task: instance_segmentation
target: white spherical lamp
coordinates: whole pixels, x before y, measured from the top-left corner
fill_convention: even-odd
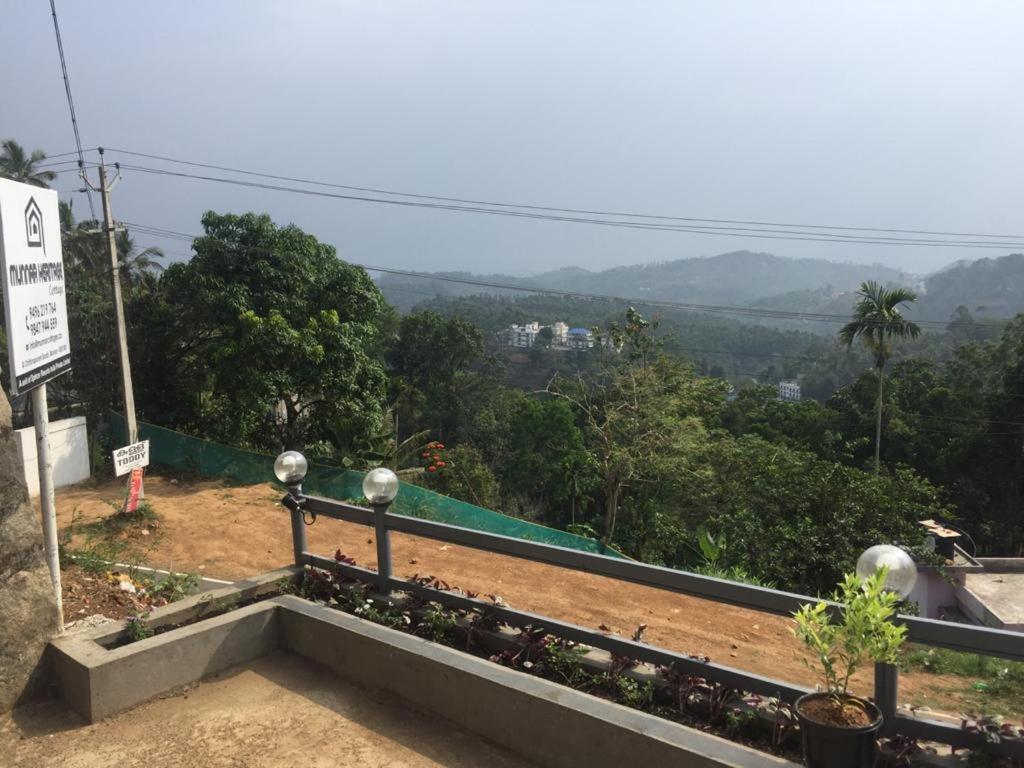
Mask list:
[[[296,451],[287,451],[280,454],[276,459],[274,465],[274,472],[278,480],[287,487],[300,486],[308,471],[308,462],[302,454]]]
[[[379,467],[372,470],[365,475],[362,485],[363,495],[373,504],[389,504],[396,498],[399,488],[399,481],[397,475],[390,469],[383,467]]]
[[[886,588],[905,598],[910,594],[916,582],[917,576],[917,568],[915,563],[908,553],[901,548],[893,545],[882,544],[873,546],[866,550],[857,561],[856,570],[857,575],[862,578],[867,578],[873,575],[882,567],[888,567],[885,584]]]

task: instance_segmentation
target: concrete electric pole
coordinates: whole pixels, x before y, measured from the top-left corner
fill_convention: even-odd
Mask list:
[[[99,167],[99,178],[100,184],[97,190],[101,195],[104,220],[103,227],[110,259],[112,285],[119,363],[122,379],[125,417],[128,429],[128,444],[136,443],[138,437],[133,386],[128,351],[127,334],[120,279],[120,266],[118,261],[115,226],[111,211],[110,200],[110,193],[120,177],[120,173],[108,186],[106,178],[106,167],[103,159],[104,151],[99,147],[100,162]]]

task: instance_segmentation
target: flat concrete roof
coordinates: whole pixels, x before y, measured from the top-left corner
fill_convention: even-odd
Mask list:
[[[1024,625],[1024,573],[970,573],[966,574],[966,586],[985,606],[991,612],[1002,621],[1006,628],[1014,628]]]
[[[32,705],[0,717],[0,754],[16,768],[88,768],[170,766],[177,768],[207,768],[211,766],[242,766],[266,768],[301,766],[316,768],[341,765],[416,768],[529,768],[532,764],[388,693],[352,685],[330,671],[297,656],[282,652],[247,663],[171,696],[163,697],[90,726],[63,705],[55,702]]]

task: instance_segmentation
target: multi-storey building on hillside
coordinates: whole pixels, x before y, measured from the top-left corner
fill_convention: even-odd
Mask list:
[[[533,347],[542,329],[547,328],[551,331],[551,347],[558,349],[566,349],[589,348],[593,346],[592,333],[589,345],[580,345],[579,339],[574,339],[573,334],[579,332],[586,334],[591,334],[585,329],[571,329],[567,323],[558,321],[550,325],[541,325],[536,320],[520,325],[511,325],[506,332],[506,337],[508,346],[527,349]]]
[[[541,327],[538,322],[534,321],[521,325],[511,325],[508,331],[508,342],[509,346],[524,348],[531,348],[534,344]]]
[[[800,402],[802,397],[800,383],[796,380],[782,380],[778,386],[778,398],[783,401],[790,402]]]

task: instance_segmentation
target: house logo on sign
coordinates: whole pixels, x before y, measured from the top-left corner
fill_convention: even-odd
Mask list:
[[[29,201],[25,209],[25,219],[27,243],[28,247],[39,247],[45,249],[42,214],[41,211],[33,196]]]

